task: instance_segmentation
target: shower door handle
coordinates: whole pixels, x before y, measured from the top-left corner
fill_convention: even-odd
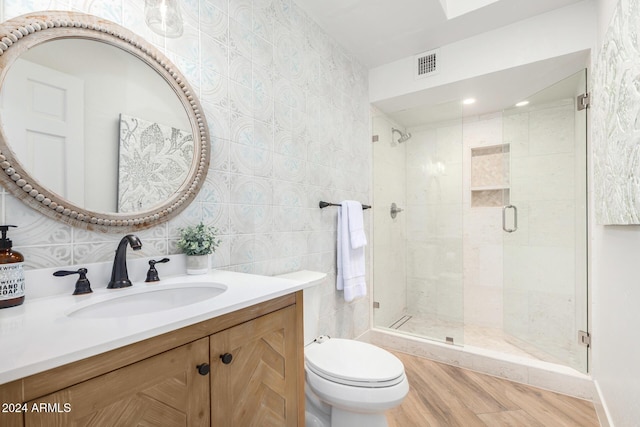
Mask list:
[[[511,233],[516,231],[518,227],[518,223],[517,219],[518,219],[517,207],[513,205],[507,205],[502,207],[502,227],[505,232]],[[513,226],[513,228],[507,228],[506,225],[506,213],[507,209],[513,209],[514,213]]]

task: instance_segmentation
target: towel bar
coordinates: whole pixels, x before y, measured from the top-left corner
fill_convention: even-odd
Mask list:
[[[336,204],[328,202],[322,201],[319,202],[319,207],[322,209],[329,206],[341,206],[341,204]],[[369,205],[365,205],[363,204],[362,206],[363,210],[365,209],[369,209],[372,207]]]

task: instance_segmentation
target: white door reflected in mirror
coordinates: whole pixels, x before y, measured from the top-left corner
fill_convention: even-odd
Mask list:
[[[184,184],[194,159],[191,125],[185,109],[169,84],[149,65],[127,52],[114,46],[93,40],[77,39],[62,39],[46,42],[24,52],[8,71],[2,90],[3,104],[11,107],[2,109],[1,118],[10,147],[30,174],[50,190],[78,206],[95,211],[109,213],[145,211],[163,203]],[[148,136],[136,150],[137,158],[124,152],[121,146],[121,114],[134,117],[170,131],[155,133],[162,141],[150,143]],[[135,189],[137,202],[124,205],[120,189],[130,194]],[[180,130],[180,147],[176,147],[175,131],[172,139],[172,129]],[[151,178],[147,180],[151,185],[144,186],[144,180],[132,181],[139,174]],[[135,173],[136,164],[144,167],[140,174]],[[185,139],[191,139],[190,145],[183,145]]]
[[[21,142],[11,146],[23,164],[35,177],[52,191],[67,199],[73,200],[84,207],[84,83],[80,78],[28,61],[19,59],[12,65],[12,72],[8,74],[2,92],[2,120],[8,140]]]

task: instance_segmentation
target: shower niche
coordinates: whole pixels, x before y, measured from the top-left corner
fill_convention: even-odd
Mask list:
[[[471,183],[470,187],[472,208],[483,207],[501,207],[510,203],[509,170],[510,147],[508,143],[496,145],[471,148]]]

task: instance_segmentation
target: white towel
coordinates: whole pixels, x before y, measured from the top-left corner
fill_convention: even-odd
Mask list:
[[[349,302],[359,297],[365,296],[367,291],[365,280],[365,262],[364,245],[354,248],[351,241],[351,234],[349,228],[350,223],[349,218],[355,209],[351,208],[351,204],[346,202],[342,202],[341,207],[338,211],[337,238],[337,280],[336,285],[338,290],[343,290],[345,301]],[[359,210],[358,215],[362,216],[362,207],[358,202]]]
[[[341,206],[347,205],[349,228],[349,232],[351,248],[355,249],[366,245],[367,243],[366,236],[364,230],[364,224],[362,204],[356,201],[343,201]]]

